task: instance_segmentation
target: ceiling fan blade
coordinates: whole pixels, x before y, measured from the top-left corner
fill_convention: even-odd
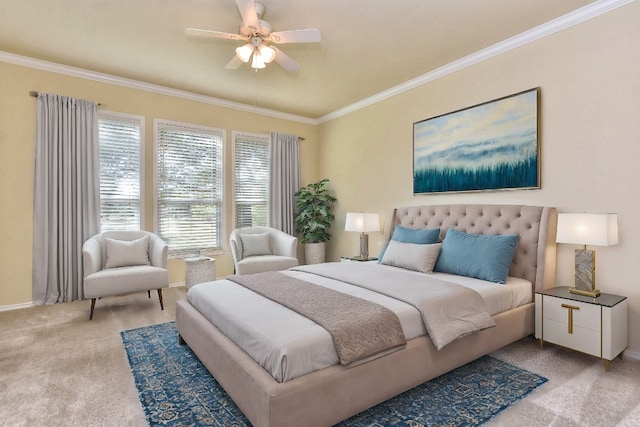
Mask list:
[[[200,29],[186,28],[185,33],[187,36],[196,37],[217,38],[240,41],[247,41],[248,37],[237,34],[216,31],[210,30],[204,30]]]
[[[313,43],[321,41],[321,35],[319,29],[303,29],[299,30],[293,30],[274,32],[270,33],[270,40],[276,43]]]
[[[225,67],[225,69],[231,70],[235,70],[239,68],[243,63],[241,59],[236,55],[234,55],[232,59],[229,61]]]
[[[236,3],[244,23],[250,30],[257,32],[259,31],[260,27],[258,19],[258,14],[253,0],[236,0]]]
[[[275,46],[270,47],[275,50],[275,61],[287,70],[291,72],[295,72],[299,70],[299,65],[291,58]]]

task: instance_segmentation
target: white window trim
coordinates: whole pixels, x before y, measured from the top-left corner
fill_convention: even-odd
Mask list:
[[[130,122],[138,124],[140,127],[140,190],[140,230],[146,230],[145,209],[145,148],[146,144],[145,133],[146,125],[144,116],[135,115],[99,109],[98,114],[98,119],[111,119]]]
[[[222,193],[221,210],[223,213],[223,219],[220,226],[221,242],[221,251],[225,252],[228,251],[226,210],[227,198],[226,181],[225,177],[227,173],[226,168],[226,139],[227,131],[224,129],[207,126],[198,125],[184,122],[173,121],[159,118],[154,118],[153,125],[153,214],[153,230],[156,235],[159,231],[158,216],[158,178],[157,157],[159,126],[161,124],[183,128],[199,130],[206,132],[220,132],[222,140],[222,164],[223,170],[221,175]],[[170,259],[179,259],[184,257],[182,255],[169,256]],[[220,251],[211,251],[212,254],[220,252]]]
[[[235,156],[236,151],[235,148],[236,138],[245,137],[262,139],[266,138],[268,145],[268,149],[270,149],[270,141],[269,134],[252,133],[240,131],[232,131],[232,144],[231,157],[232,155],[231,163],[232,171],[231,175],[232,209],[231,215],[233,228],[237,228],[236,219],[236,206],[235,199],[236,201],[235,186]],[[268,206],[270,183],[268,183],[267,206]],[[270,209],[267,209],[267,227],[269,223],[269,213]]]

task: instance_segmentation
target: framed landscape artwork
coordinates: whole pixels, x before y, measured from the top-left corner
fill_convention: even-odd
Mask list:
[[[453,192],[540,188],[538,129],[538,110],[539,88],[535,88],[453,112],[413,123],[413,194]]]

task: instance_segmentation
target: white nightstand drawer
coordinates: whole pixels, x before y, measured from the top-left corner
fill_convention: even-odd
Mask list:
[[[545,341],[568,347],[594,356],[601,357],[601,332],[574,325],[572,329],[572,333],[568,332],[568,322],[559,322],[549,319],[544,319],[543,334]]]
[[[572,301],[564,299],[545,296],[543,300],[543,316],[545,321],[550,320],[568,325],[569,318],[572,317],[574,329],[576,326],[600,332],[601,328],[601,308],[597,305],[584,303],[577,301]],[[567,330],[567,326],[563,329]]]
[[[596,305],[547,296],[543,300],[543,332],[544,340],[550,342],[561,345],[596,356],[601,358],[601,308]]]

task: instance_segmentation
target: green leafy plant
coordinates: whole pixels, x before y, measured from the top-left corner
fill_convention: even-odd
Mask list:
[[[296,232],[302,236],[301,243],[319,243],[328,241],[331,236],[327,231],[335,217],[331,212],[332,205],[338,200],[335,197],[331,196],[325,186],[329,179],[325,178],[318,182],[309,184],[295,193],[297,213],[295,218],[296,228]]]

